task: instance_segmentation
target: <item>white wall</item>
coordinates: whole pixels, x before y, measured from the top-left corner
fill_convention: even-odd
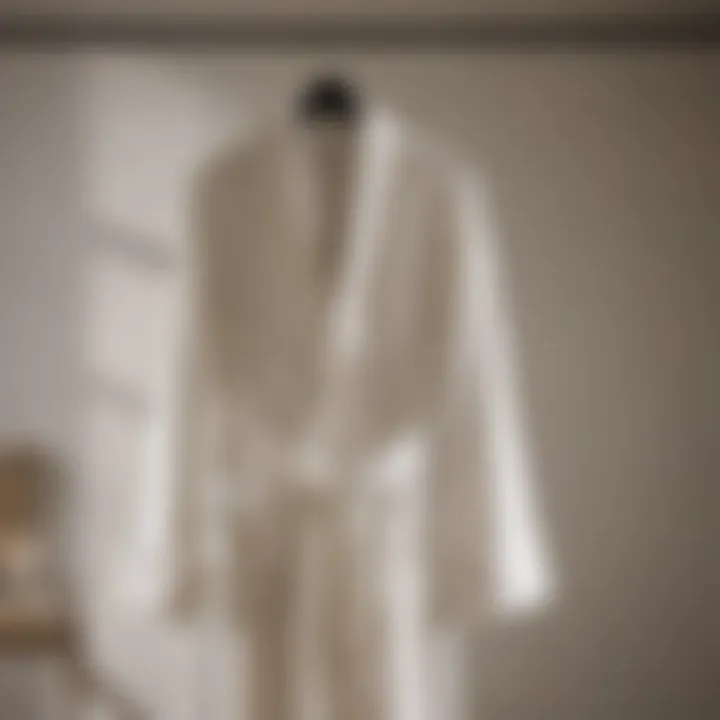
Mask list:
[[[712,432],[720,419],[718,288],[720,212],[718,205],[720,103],[715,99],[720,73],[718,56],[588,55],[574,56],[356,56],[339,59],[368,90],[466,149],[486,172],[509,256],[529,405],[537,438],[542,496],[561,574],[561,594],[547,614],[483,632],[478,639],[477,715],[491,720],[711,718],[714,695],[713,659],[718,649],[714,606],[719,598],[712,564],[719,545],[713,515],[720,454]],[[74,57],[0,57],[0,203],[3,231],[0,247],[0,426],[5,433],[27,430],[63,447],[84,470],[87,504],[81,532],[97,572],[113,560],[130,516],[144,413],[150,401],[173,284],[173,253],[183,234],[184,194],[197,162],[254,109],[283,102],[318,59],[288,56],[124,57],[99,54]],[[114,616],[100,626],[99,653],[125,683],[174,720],[182,717],[183,640],[166,628]],[[85,425],[78,426],[75,399],[81,396]]]

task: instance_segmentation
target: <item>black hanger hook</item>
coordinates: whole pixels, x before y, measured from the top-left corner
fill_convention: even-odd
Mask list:
[[[310,81],[300,94],[298,102],[299,117],[305,122],[324,121],[330,121],[348,124],[355,122],[359,118],[361,107],[360,95],[356,86],[349,80],[338,75],[327,74]]]

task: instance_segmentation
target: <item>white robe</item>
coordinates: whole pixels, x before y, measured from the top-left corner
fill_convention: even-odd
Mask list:
[[[129,568],[135,600],[186,618],[199,610],[212,584],[204,525],[223,527],[235,628],[250,649],[249,717],[255,720],[429,720],[427,654],[433,634],[446,628],[471,628],[507,600],[530,601],[546,590],[540,576],[518,587],[497,549],[503,483],[527,482],[529,471],[498,252],[482,185],[465,163],[380,108],[370,106],[350,137],[346,165],[324,166],[317,134],[298,125],[271,126],[251,141],[214,159],[200,180],[193,207],[197,233],[191,246],[180,368],[171,394],[175,409],[152,436],[138,534]],[[210,486],[220,489],[209,509],[204,499]]]

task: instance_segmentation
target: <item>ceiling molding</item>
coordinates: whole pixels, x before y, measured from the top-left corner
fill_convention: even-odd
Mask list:
[[[321,16],[250,18],[139,16],[0,15],[0,47],[8,47],[70,51],[101,47],[138,48],[155,51],[285,51],[302,50],[391,52],[402,51],[446,52],[451,51],[520,51],[524,52],[646,50],[720,50],[720,14],[689,14],[631,15],[623,14],[611,16],[574,15],[431,17],[416,19],[388,16],[376,19]]]

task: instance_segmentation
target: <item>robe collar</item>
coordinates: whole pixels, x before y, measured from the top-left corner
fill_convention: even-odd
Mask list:
[[[373,273],[379,261],[379,238],[382,224],[387,214],[387,204],[395,168],[399,135],[398,123],[393,113],[381,104],[367,103],[353,130],[348,171],[346,210],[338,239],[343,245],[341,260],[334,270],[327,306],[329,311],[327,344],[332,357],[328,361],[343,364],[356,361],[367,343],[368,318]],[[289,232],[302,234],[304,240],[314,232],[311,188],[307,182],[307,146],[309,129],[295,120],[286,122],[282,129],[281,176],[283,186],[282,191],[288,212]]]
[[[344,245],[339,264],[333,271],[330,296],[323,303],[324,323],[322,356],[324,364],[323,383],[316,406],[300,446],[320,450],[325,462],[330,461],[325,451],[335,446],[334,434],[341,431],[348,408],[357,405],[346,394],[358,385],[351,379],[367,360],[373,344],[371,314],[381,254],[382,229],[387,220],[391,187],[397,170],[400,134],[398,121],[388,109],[381,105],[368,103],[355,127],[346,187],[346,212],[338,241]],[[279,162],[284,208],[287,212],[289,234],[301,242],[312,240],[312,199],[307,186],[307,129],[295,122],[286,122],[282,129]]]

